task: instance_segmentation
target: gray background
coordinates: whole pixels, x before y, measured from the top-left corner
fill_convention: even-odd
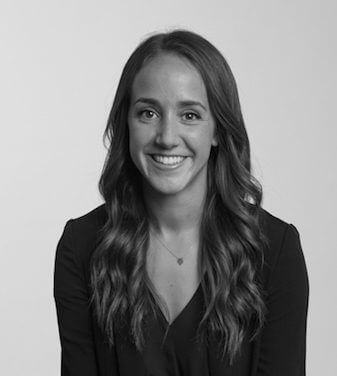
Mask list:
[[[83,214],[102,203],[96,187],[105,156],[102,134],[122,67],[137,44],[152,32],[181,27],[201,33],[218,47],[228,59],[237,80],[245,119],[251,143],[254,173],[264,186],[264,207],[275,215],[295,225],[299,230],[310,277],[310,298],[307,345],[307,375],[337,375],[335,342],[337,309],[335,288],[337,284],[336,257],[336,112],[337,68],[336,37],[336,1],[196,1],[90,1],[78,0],[56,1],[2,1],[0,5],[0,104],[1,230],[0,299],[0,374],[5,375],[59,375],[60,350],[55,309],[52,295],[53,267],[56,245],[67,219]]]

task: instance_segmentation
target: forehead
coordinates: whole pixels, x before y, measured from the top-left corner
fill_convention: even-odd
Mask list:
[[[144,65],[135,77],[132,87],[132,97],[143,96],[153,96],[173,99],[187,97],[183,99],[196,99],[206,101],[207,99],[206,89],[202,77],[196,68],[184,57],[174,54],[163,53],[152,58]]]

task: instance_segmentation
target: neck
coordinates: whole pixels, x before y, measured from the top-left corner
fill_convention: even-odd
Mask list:
[[[160,234],[175,235],[197,231],[199,232],[201,219],[205,197],[205,192],[198,197],[188,192],[180,192],[179,194],[169,195],[165,195],[155,191],[148,187],[143,186],[144,199],[150,218],[150,222],[155,231]]]

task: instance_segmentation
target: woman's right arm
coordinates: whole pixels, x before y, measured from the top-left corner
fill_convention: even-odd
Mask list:
[[[89,294],[87,285],[83,274],[83,270],[79,262],[74,246],[72,230],[72,219],[67,221],[61,237],[57,245],[55,261],[54,278],[54,297],[56,305],[57,316],[61,346],[61,376],[97,376],[98,372],[89,306]]]

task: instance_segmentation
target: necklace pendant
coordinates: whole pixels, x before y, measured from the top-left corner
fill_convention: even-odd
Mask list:
[[[183,258],[179,258],[178,257],[177,262],[180,266],[183,262],[184,261]]]

